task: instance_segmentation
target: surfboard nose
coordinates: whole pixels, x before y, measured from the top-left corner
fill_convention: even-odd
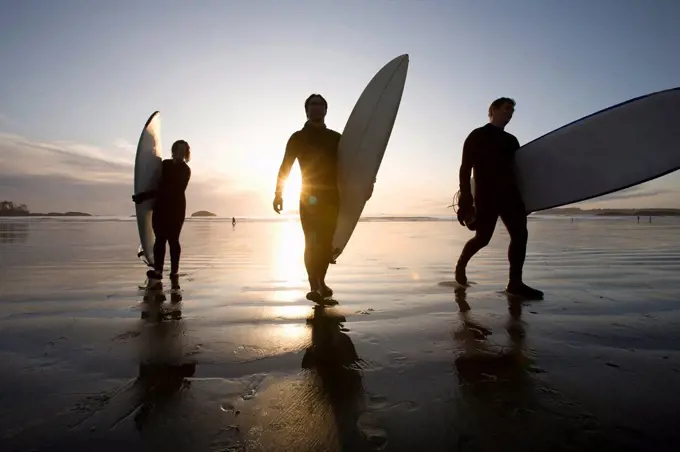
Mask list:
[[[398,66],[404,63],[408,64],[410,60],[409,53],[405,53],[395,57],[384,66],[387,67],[394,64]]]
[[[409,54],[405,53],[405,54],[400,55],[394,59],[397,60],[405,60],[406,63],[408,63],[410,62],[410,58]]]

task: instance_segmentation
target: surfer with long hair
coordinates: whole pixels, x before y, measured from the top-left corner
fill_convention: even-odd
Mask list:
[[[172,144],[171,150],[172,158],[162,161],[162,170],[158,188],[154,190],[137,194],[132,197],[133,201],[138,204],[155,197],[152,220],[152,225],[155,236],[155,241],[153,249],[154,259],[154,269],[147,272],[147,278],[161,280],[162,276],[167,242],[170,250],[171,268],[170,277],[173,282],[177,282],[181,249],[179,238],[186,215],[186,201],[185,192],[191,176],[191,170],[187,163],[190,159],[191,153],[189,144],[183,140],[179,140]]]
[[[505,97],[493,100],[488,110],[489,123],[472,131],[464,142],[462,160],[459,176],[460,188],[458,202],[458,219],[461,224],[475,231],[475,236],[466,243],[458,260],[455,271],[455,280],[463,286],[467,286],[466,267],[470,259],[491,241],[498,218],[502,220],[510,236],[508,256],[510,266],[509,279],[506,290],[508,293],[529,298],[542,298],[543,293],[524,284],[522,275],[528,237],[526,209],[515,178],[514,167],[514,155],[520,146],[516,137],[504,130],[514,114],[515,100]],[[475,192],[473,197],[471,185],[471,177],[473,168],[475,176]]]
[[[339,191],[337,183],[338,167],[338,146],[341,134],[326,127],[325,120],[328,104],[321,94],[313,94],[306,99],[304,104],[307,120],[303,128],[292,134],[287,143],[283,160],[278,173],[273,207],[277,214],[284,208],[282,195],[286,180],[295,161],[299,162],[302,179],[302,185],[299,204],[299,214],[305,238],[304,259],[311,291],[307,295],[307,299],[318,302],[333,295],[333,291],[326,285],[325,278],[332,256],[332,242],[336,227],[339,208]]]

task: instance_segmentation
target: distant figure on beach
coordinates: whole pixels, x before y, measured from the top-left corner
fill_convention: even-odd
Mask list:
[[[333,292],[326,284],[325,277],[332,258],[332,241],[336,227],[339,208],[339,192],[337,184],[338,163],[337,150],[341,134],[326,127],[325,118],[327,111],[327,101],[319,94],[313,94],[306,99],[304,106],[307,117],[307,121],[302,129],[292,134],[287,143],[282,163],[279,169],[273,207],[277,214],[284,208],[282,195],[285,183],[294,162],[298,160],[302,177],[302,186],[299,205],[299,214],[305,238],[304,260],[311,291],[305,296],[308,300],[319,302],[328,297],[332,296]]]
[[[641,222],[640,221],[640,216],[637,216],[637,223]]]
[[[170,245],[171,269],[170,277],[173,284],[177,284],[181,248],[179,238],[186,214],[186,203],[185,192],[191,176],[191,170],[187,164],[190,160],[190,146],[185,140],[178,140],[171,147],[172,159],[167,159],[162,162],[162,171],[158,189],[152,191],[136,194],[132,198],[135,203],[140,203],[151,198],[155,198],[152,222],[155,237],[154,250],[154,269],[147,272],[147,278],[161,280],[166,250],[166,241]]]
[[[236,222],[235,217],[232,217],[232,226],[235,226]]]
[[[503,97],[493,101],[488,109],[489,123],[472,131],[465,140],[459,176],[460,188],[458,206],[458,219],[461,224],[475,231],[475,236],[466,243],[458,260],[455,271],[455,280],[463,286],[467,285],[466,268],[471,258],[491,241],[498,218],[502,220],[510,236],[508,255],[510,266],[509,281],[505,290],[511,294],[529,298],[542,298],[543,293],[526,285],[522,275],[528,237],[526,209],[515,179],[513,164],[514,154],[520,146],[516,137],[504,130],[514,114],[515,101],[509,98]],[[471,190],[471,176],[473,168],[475,176],[475,189],[474,198]]]

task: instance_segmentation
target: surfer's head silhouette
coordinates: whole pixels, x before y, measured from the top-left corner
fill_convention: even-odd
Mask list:
[[[516,103],[513,99],[506,97],[502,97],[493,101],[489,106],[488,113],[490,123],[497,127],[502,129],[509,123],[513,116]]]
[[[174,142],[171,149],[172,159],[178,162],[184,161],[185,162],[189,162],[190,160],[191,153],[189,144],[183,140],[179,140]]]
[[[323,96],[316,93],[311,95],[306,99],[305,104],[305,110],[307,118],[310,123],[323,124],[327,111],[328,106],[327,102]]]

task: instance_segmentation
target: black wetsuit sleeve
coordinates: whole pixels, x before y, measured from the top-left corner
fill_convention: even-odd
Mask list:
[[[512,138],[514,142],[514,149],[512,153],[512,159],[511,168],[512,170],[510,175],[513,186],[517,186],[518,184],[516,170],[516,161],[515,163],[516,154],[520,147],[520,144],[517,138],[513,135]]]
[[[471,195],[471,182],[472,170],[475,164],[475,160],[478,153],[476,135],[473,131],[466,139],[463,146],[462,160],[459,175],[459,185],[461,194],[467,196]]]
[[[298,151],[297,138],[294,133],[289,139],[287,143],[285,153],[278,174],[275,194],[279,196],[282,194],[285,183],[293,165],[298,156]]]
[[[182,181],[182,191],[185,191],[191,178],[191,170],[187,165],[186,175],[185,180]]]
[[[160,191],[164,191],[168,184],[170,176],[168,161],[164,160],[161,166],[161,174],[158,183],[158,188],[154,190],[147,192],[149,197],[157,197]]]
[[[185,164],[175,167],[172,161],[167,161],[163,166],[158,192],[162,191],[164,196],[173,199],[179,199],[185,192],[191,177],[191,170],[189,166]]]

